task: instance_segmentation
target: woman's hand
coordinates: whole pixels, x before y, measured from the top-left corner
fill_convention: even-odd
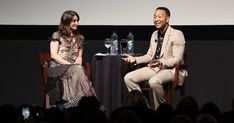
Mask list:
[[[71,64],[71,63],[62,58],[62,57],[58,55],[59,43],[58,41],[51,41],[50,44],[50,50],[51,58],[55,60],[57,62],[61,64]]]
[[[73,63],[76,64],[82,65],[82,58],[81,57],[77,57],[76,61]]]

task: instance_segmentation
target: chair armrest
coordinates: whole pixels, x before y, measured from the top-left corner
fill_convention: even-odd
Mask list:
[[[175,90],[178,84],[179,78],[179,66],[178,64],[175,68],[175,72],[174,77],[172,81],[173,85],[172,83],[172,89]]]
[[[85,67],[86,73],[88,77],[90,77],[91,71],[91,67],[89,62],[86,62]]]
[[[189,66],[188,63],[187,53],[185,52],[183,56],[183,58],[182,62],[178,65],[176,66],[175,71],[175,75],[174,76],[172,89],[174,89],[174,91],[177,87],[179,79],[179,71],[182,70],[186,70],[188,67]]]

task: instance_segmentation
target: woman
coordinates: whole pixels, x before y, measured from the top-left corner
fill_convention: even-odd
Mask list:
[[[52,35],[50,42],[50,49],[51,57],[53,60],[50,64],[50,66],[48,70],[48,76],[50,77],[57,78],[62,84],[62,102],[64,103],[64,108],[67,108],[77,106],[81,98],[85,96],[91,96],[95,95],[95,93],[90,81],[85,73],[84,69],[82,66],[82,56],[83,50],[82,43],[83,45],[82,35],[78,33],[77,28],[78,28],[79,16],[75,11],[69,10],[63,13],[60,24],[58,27],[58,31],[54,32]],[[56,83],[55,86],[48,94],[50,98],[54,98],[52,96],[60,95],[55,93],[52,91],[59,87]],[[61,100],[56,100],[60,101],[61,103]]]

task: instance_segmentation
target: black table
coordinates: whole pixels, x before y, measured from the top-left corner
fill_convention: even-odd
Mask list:
[[[92,67],[92,77],[93,85],[96,91],[97,95],[99,99],[106,109],[106,111],[107,115],[111,115],[109,114],[115,109],[122,106],[124,99],[126,96],[128,92],[123,79],[124,79],[124,75],[131,69],[131,65],[130,65],[121,60],[121,55],[108,55],[106,56],[93,56]]]

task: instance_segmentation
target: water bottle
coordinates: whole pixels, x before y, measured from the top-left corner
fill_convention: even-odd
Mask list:
[[[111,54],[113,55],[117,55],[118,53],[118,36],[116,32],[114,30],[111,36],[112,43],[111,48]]]
[[[129,55],[130,54],[133,55],[134,53],[134,36],[132,32],[128,32],[130,33],[127,35],[127,44],[128,42],[127,49],[128,47],[127,51]]]

